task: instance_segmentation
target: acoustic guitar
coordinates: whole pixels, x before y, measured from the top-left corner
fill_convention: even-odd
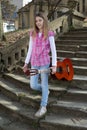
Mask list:
[[[73,79],[74,71],[71,60],[67,58],[62,61],[57,61],[57,70],[55,74],[53,75],[55,75],[57,79],[62,80],[60,79],[65,79],[69,81]],[[51,71],[51,68],[47,68],[49,69],[41,70],[33,69],[29,69],[24,73],[28,76],[31,76],[42,73],[51,73],[52,69]]]
[[[60,79],[58,80],[65,78],[63,79],[69,80],[69,81],[73,79],[74,73],[74,71],[71,60],[67,58],[62,61],[58,61],[57,64],[57,73],[56,71],[55,76],[58,78],[56,79]]]

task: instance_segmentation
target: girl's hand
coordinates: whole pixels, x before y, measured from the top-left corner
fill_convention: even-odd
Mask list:
[[[28,69],[28,65],[25,63],[23,67],[23,72],[26,72]]]
[[[56,66],[52,66],[51,68],[52,70],[52,74],[55,74],[57,70],[57,67]]]

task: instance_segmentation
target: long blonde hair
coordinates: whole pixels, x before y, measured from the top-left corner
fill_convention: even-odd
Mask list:
[[[43,32],[44,38],[45,40],[48,36],[48,29],[49,31],[48,26],[48,21],[46,16],[41,12],[37,13],[36,12],[34,19],[34,29],[32,33],[32,36],[35,37],[36,37],[36,35],[39,31],[36,25],[36,17],[38,16],[42,18],[43,18],[44,22],[43,24],[44,24],[43,28]]]

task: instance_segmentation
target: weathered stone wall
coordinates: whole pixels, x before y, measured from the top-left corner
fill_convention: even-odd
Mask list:
[[[83,20],[79,20],[78,18],[76,19],[77,18],[73,18],[73,24],[75,28],[79,28],[83,27]]]
[[[58,31],[60,34],[61,30],[61,26],[62,27],[62,31],[65,32],[67,32],[68,28],[67,20],[67,16],[63,16],[49,23],[49,27],[55,32]]]
[[[62,32],[63,33],[68,31],[71,27],[69,25],[68,20],[69,16],[69,12],[66,12],[66,14],[56,19],[51,22],[49,22],[49,26],[56,34],[57,32],[60,33]],[[76,28],[81,28],[83,25],[83,21],[85,17],[84,16],[84,15],[79,14],[81,13],[77,13],[76,10],[73,14],[72,19],[73,27]]]
[[[83,24],[85,16],[82,14],[76,11],[74,11],[73,18],[73,25],[75,28],[79,28],[83,27]]]
[[[29,40],[29,36],[25,36],[24,38],[18,40],[17,42],[3,48],[0,48],[0,52],[2,53],[2,58],[4,62],[5,67],[9,67],[15,65],[16,65],[16,63],[26,56],[26,55],[28,48]]]

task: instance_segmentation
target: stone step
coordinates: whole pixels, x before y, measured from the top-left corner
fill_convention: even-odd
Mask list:
[[[58,128],[63,130],[63,129],[65,130],[65,126],[67,129],[74,128],[74,130],[78,130],[78,128],[81,128],[81,130],[84,130],[82,129],[87,127],[86,124],[87,126],[87,119],[79,116],[78,117],[74,115],[73,116],[67,115],[65,116],[64,114],[64,116],[60,114],[56,115],[58,114],[54,114],[48,113],[45,118],[45,120],[40,120],[39,123],[39,128],[42,130],[44,130],[46,126],[46,129],[49,129],[50,127],[50,130],[54,130],[52,129],[55,128],[55,130],[59,129]],[[34,118],[34,115],[33,115],[35,111],[34,112],[33,108],[31,109],[28,107],[23,106],[17,103],[18,102],[13,102],[5,97],[6,96],[0,95],[0,108],[4,110],[2,111],[6,111],[4,112],[10,114],[8,115],[15,118],[13,119],[19,119],[17,120],[25,122],[29,124],[29,126],[32,126],[33,124],[34,128],[38,129],[38,120]],[[77,128],[78,121],[79,123],[78,127]],[[47,123],[47,127],[46,125]]]
[[[87,40],[87,36],[81,35],[82,36],[77,35],[73,36],[75,35],[65,35],[67,36],[61,35],[63,36],[59,36],[58,39],[63,40],[68,40],[66,39],[70,40],[74,40],[72,39],[77,40]]]
[[[68,39],[63,40],[65,39],[58,40],[60,39],[56,40],[55,44],[56,42],[56,46],[57,44],[60,45],[76,45],[74,46],[79,45],[79,46],[82,45],[86,45],[87,47],[87,40],[81,40],[83,39],[79,40],[81,39],[77,40],[73,38],[72,40]]]
[[[79,66],[73,66],[74,70],[74,73],[77,75],[86,75],[87,77],[87,67]]]
[[[29,77],[28,77],[24,75],[22,76],[21,74],[21,76],[17,74],[9,73],[7,73],[3,75],[3,77],[4,79],[9,81],[11,83],[16,85],[14,86],[20,87],[22,89],[27,89],[25,90],[30,91],[29,82]]]
[[[50,82],[51,83],[55,85],[56,83],[56,86],[61,86],[59,87],[63,86],[67,87],[65,86],[70,87],[75,87],[85,89],[87,89],[87,76],[81,75],[74,75],[73,79],[70,81],[69,81],[62,79],[61,80],[55,79],[51,79]]]
[[[9,97],[14,100],[16,101],[20,101],[20,100],[25,97],[28,98],[26,97],[30,98],[28,97],[34,98],[35,96],[36,95],[32,95],[32,90],[27,91],[25,88],[21,88],[18,86],[16,86],[8,81],[4,80],[5,79],[0,78],[0,91],[8,97]],[[38,94],[39,96],[39,93]]]
[[[4,112],[5,110],[5,113],[7,113],[12,117],[15,119],[19,119],[18,120],[23,122],[29,125],[30,126],[34,126],[34,129],[38,124],[38,119],[36,119],[34,115],[36,111],[36,110],[31,107],[28,107],[19,103],[15,101],[13,101],[9,99],[4,95],[0,94],[0,110],[1,108]]]
[[[57,44],[56,42],[56,50],[63,50],[72,51],[76,51],[80,50],[80,47],[82,46],[77,45],[65,44],[67,45],[62,44],[64,45],[60,45],[60,43]],[[85,51],[85,47],[83,47],[84,52]],[[68,46],[68,47],[67,48],[67,46]]]
[[[85,75],[74,75],[72,82],[71,80],[72,84],[71,82],[72,86],[75,86],[79,88],[86,89],[87,89],[87,75],[83,76]]]
[[[76,66],[80,66],[87,67],[87,58],[80,58],[72,57],[74,58],[70,58],[72,62],[73,65]],[[65,59],[65,58],[69,58],[67,57],[57,57],[58,62],[60,60],[61,61]]]
[[[16,86],[11,83],[8,83],[10,82],[3,79],[0,79],[0,89],[1,93],[5,94],[5,95],[14,101],[17,101],[25,104],[29,106],[29,105],[35,108],[37,108],[39,106],[41,98],[41,93],[37,91],[31,90],[28,91],[24,88],[20,89],[22,88]],[[58,99],[58,95],[59,96],[61,92],[65,92],[66,90],[66,88],[64,87],[57,87],[53,85],[49,85],[50,95],[48,102],[48,105],[51,105],[49,104],[56,101],[56,96]]]
[[[49,109],[48,109],[50,113],[54,113],[58,115],[60,115],[60,114],[64,116],[72,116],[84,118],[87,117],[87,110],[86,112],[87,107],[87,103],[85,101],[84,103],[84,98],[82,102],[80,101],[81,102],[75,101],[71,101],[73,100],[69,101],[64,99],[65,100],[59,99],[61,100],[57,100],[57,102],[51,105],[50,105]]]
[[[40,126],[43,128],[40,130],[45,130],[43,129],[47,130],[49,129],[50,130],[87,130],[87,118],[77,118],[74,116],[75,117],[68,116],[54,115],[49,115],[51,116],[46,116],[46,119],[41,121],[40,124]]]
[[[79,52],[75,52],[77,53],[75,54],[77,58],[87,58],[87,51],[77,51]]]
[[[70,88],[70,86],[74,87],[72,86],[76,87],[80,88],[78,87],[85,89],[86,88],[87,90],[87,84],[86,86],[87,82],[87,76],[83,75],[74,75],[73,79],[71,81],[63,80],[59,80],[55,78],[50,77],[52,78],[50,79],[49,80],[49,85],[53,87],[53,86],[57,87],[58,86],[62,86],[66,87],[69,86]],[[15,81],[18,86],[26,89],[25,85],[26,86],[28,86],[28,92],[29,90],[29,79],[26,79],[26,77],[23,77],[19,75],[15,74],[6,74],[5,73],[4,78],[8,80],[8,81],[13,83],[14,82],[15,84]],[[11,81],[10,79],[11,77]]]
[[[72,81],[60,80],[55,80],[51,78],[51,80],[49,82],[50,96],[54,97],[58,97],[60,94],[60,92],[65,92],[67,87],[68,85],[68,87],[73,86],[71,87],[76,86],[77,86],[76,82],[74,80],[74,84]],[[29,88],[29,83],[28,79],[25,78],[27,77],[22,77],[21,79],[21,76],[12,74],[6,74],[5,76],[5,80],[7,80],[12,83],[15,82],[19,84],[17,86],[21,88],[22,87],[22,89],[26,89],[25,85],[26,87],[27,85]],[[27,101],[27,98],[25,97],[23,97],[22,100],[23,103],[24,100],[23,99],[26,98]],[[25,84],[23,83],[24,80],[26,80],[26,83]],[[82,82],[84,86],[84,79]],[[33,104],[33,100],[29,100],[32,101],[32,105]],[[23,87],[22,85],[24,84],[24,85]],[[30,92],[30,90],[27,91]],[[11,81],[10,79],[11,76]],[[79,82],[78,79],[77,81]],[[26,94],[21,94],[24,95]],[[13,81],[12,79],[13,77]],[[37,102],[36,103],[37,105]]]
[[[60,57],[66,57],[70,58],[75,57],[75,52],[62,50],[57,50],[57,56]]]
[[[22,93],[22,90],[20,91],[21,90],[15,87],[11,85],[13,84],[8,84],[11,86],[5,85],[8,83],[2,80],[2,82],[0,82],[0,84],[3,86],[0,86],[0,89],[1,93],[5,94],[8,98],[9,96],[14,102],[15,100],[23,104],[26,104],[27,106],[31,106],[35,109],[38,108],[38,107],[40,103],[41,97],[38,93],[34,94],[36,93],[30,94],[26,91],[25,92],[23,91]],[[52,107],[50,110],[52,110],[49,112],[53,112],[54,111],[54,107],[53,109],[52,105],[53,104],[58,100],[56,99],[60,98],[59,99],[63,97],[61,96],[64,96],[67,91],[67,89],[62,87],[63,88],[56,86],[58,87],[52,88],[54,87],[50,87],[50,93],[51,97],[49,97],[48,104],[48,109],[50,105],[50,107]],[[53,98],[54,96],[57,97],[57,98]],[[59,108],[58,109],[59,111]],[[56,113],[56,110],[55,111]]]
[[[4,112],[5,111],[0,110],[0,130],[36,130],[32,127],[31,127],[27,124],[22,122],[17,119],[15,119],[11,116],[10,116]]]
[[[87,33],[83,32],[85,33],[77,33],[73,32],[75,33],[67,33],[62,35],[67,37],[68,36],[72,37],[72,34],[74,38],[74,36],[77,37],[75,36],[80,37],[87,37]]]
[[[39,92],[33,91],[35,92],[24,90],[26,89],[21,89],[18,87],[14,87],[16,86],[11,83],[8,83],[8,82],[2,79],[1,78],[0,85],[0,89],[1,93],[5,95],[11,99],[11,100],[19,102],[23,104],[26,104],[28,106],[32,106],[34,108],[38,108],[38,107],[40,103],[41,98],[41,94]]]
[[[30,96],[29,92],[23,90],[23,93],[21,89],[21,92],[19,88],[17,88],[11,84],[9,84],[10,86],[7,85],[7,82],[2,80],[1,82],[0,80],[0,90],[2,94],[6,95],[6,96],[11,98],[13,101],[17,101],[21,103],[26,104],[28,106],[32,106],[34,108],[38,108],[38,107],[40,103],[41,102],[39,102],[41,98],[39,94],[37,93],[36,95],[35,93],[31,95]],[[55,93],[57,98],[57,99],[55,98],[54,100],[53,96],[52,97],[53,99],[49,98],[48,104],[48,108],[50,109],[49,111],[53,113],[53,112],[56,113],[60,108],[59,109],[60,105],[57,109],[55,106],[56,105],[55,102],[57,102],[59,103],[57,103],[58,105],[62,101],[58,101],[60,102],[57,101],[58,98],[61,99],[66,95],[70,88],[69,87],[67,91],[67,88],[61,88],[59,87],[55,88],[54,92],[53,89],[51,86],[50,90],[50,93],[52,93],[51,95],[54,95],[52,94]],[[85,97],[86,100],[86,96],[84,93],[84,89],[83,91],[82,89],[80,93],[82,92],[83,95],[80,94],[80,96],[83,97],[81,96]],[[63,107],[62,109],[67,109],[65,108]],[[67,104],[69,103],[65,104],[68,106]],[[70,108],[66,108],[68,109]],[[67,110],[69,111],[71,110]],[[86,94],[86,91],[85,92]],[[84,99],[83,100],[84,102]]]
[[[56,49],[58,50],[62,50],[73,51],[78,52],[79,51],[83,51],[87,52],[87,45],[73,45],[69,44],[63,45],[65,44],[61,45],[60,44],[59,42],[57,45],[56,43]],[[68,46],[68,47],[67,48],[67,46]]]
[[[87,86],[85,86],[85,89],[84,86],[83,87],[80,87],[80,86],[74,86],[74,85],[72,85],[72,82],[65,82],[65,81],[61,81],[62,82],[62,85],[61,84],[55,84],[56,87],[55,87],[55,91],[53,91],[55,94],[56,95],[57,91],[60,93],[56,96],[58,100],[64,97],[64,96],[67,96],[68,92],[71,92],[71,91],[75,92],[76,91],[76,92],[79,92],[79,94],[83,94],[81,95],[83,97],[82,100],[85,97],[86,94],[83,93],[87,91]],[[63,85],[63,82],[65,83],[65,86]],[[63,85],[63,86],[62,85]],[[53,88],[52,88],[53,89]],[[52,93],[52,92],[51,93]],[[78,98],[77,98],[78,99]],[[81,99],[81,98],[80,98]]]
[[[79,32],[75,31],[70,31],[66,33],[63,34],[65,35],[69,35],[67,34],[72,35],[86,35],[87,34],[87,30],[82,30],[84,31],[77,31]]]
[[[79,50],[82,51],[87,51],[87,45],[81,45]]]
[[[72,57],[81,58],[87,58],[87,52],[85,51],[78,51],[74,52],[76,51],[71,51],[61,50],[57,50],[57,56],[60,57],[65,57],[74,58]]]
[[[81,52],[82,54],[82,52],[87,53],[87,45],[72,45],[66,44],[68,45],[62,45],[56,44],[56,50],[59,51],[68,51],[72,52],[79,53]],[[67,48],[67,46],[68,46],[68,47]]]
[[[65,93],[65,95],[59,97],[63,97],[60,99],[64,100],[71,101],[84,102],[82,103],[87,102],[87,89],[81,88],[77,89],[71,88],[66,90],[68,91]],[[83,105],[84,105],[84,104],[83,103]],[[86,110],[86,107],[85,108]]]
[[[87,32],[87,28],[86,27],[84,28],[80,28],[76,29],[76,28],[72,30],[68,31],[71,32],[85,32],[83,31]]]
[[[41,93],[38,92],[30,89],[29,91],[26,90],[24,86],[24,88],[20,88],[19,86],[16,86],[11,83],[9,83],[10,81],[11,80],[7,81],[6,82],[6,78],[4,81],[4,79],[0,79],[0,90],[1,92],[14,100],[21,102],[26,102],[27,105],[31,104],[33,104],[31,105],[36,107],[39,102],[41,98]],[[62,93],[66,93],[67,90],[67,84],[70,89],[70,87],[71,83],[66,81],[60,81],[60,83],[58,84],[53,84],[49,85],[50,95],[50,96],[54,97],[58,97],[56,98],[60,97],[61,92]],[[66,86],[63,86],[62,88],[61,83],[62,85],[65,84]],[[22,85],[22,81],[20,81],[21,83]],[[49,100],[50,102],[48,104],[52,101],[50,100]],[[27,83],[26,84],[27,86]]]
[[[31,91],[30,87],[28,86],[30,86],[29,82],[29,78],[28,78],[25,76],[20,75],[16,74],[7,73],[6,75],[5,73],[3,78],[9,82],[14,84],[18,87],[20,87],[22,89],[26,89],[27,91]],[[49,80],[49,86],[51,89],[54,88],[52,91],[55,91],[55,87],[56,89],[59,84],[60,85],[64,86],[65,88],[67,84],[69,87],[71,83],[66,80],[64,81],[56,79],[53,78],[55,77],[50,77]],[[58,85],[56,84],[58,83]],[[25,83],[25,81],[26,81],[26,82]],[[54,82],[55,82],[55,83],[54,84]],[[15,83],[16,83],[17,84],[15,84]],[[63,84],[64,85],[62,85],[62,84]]]

